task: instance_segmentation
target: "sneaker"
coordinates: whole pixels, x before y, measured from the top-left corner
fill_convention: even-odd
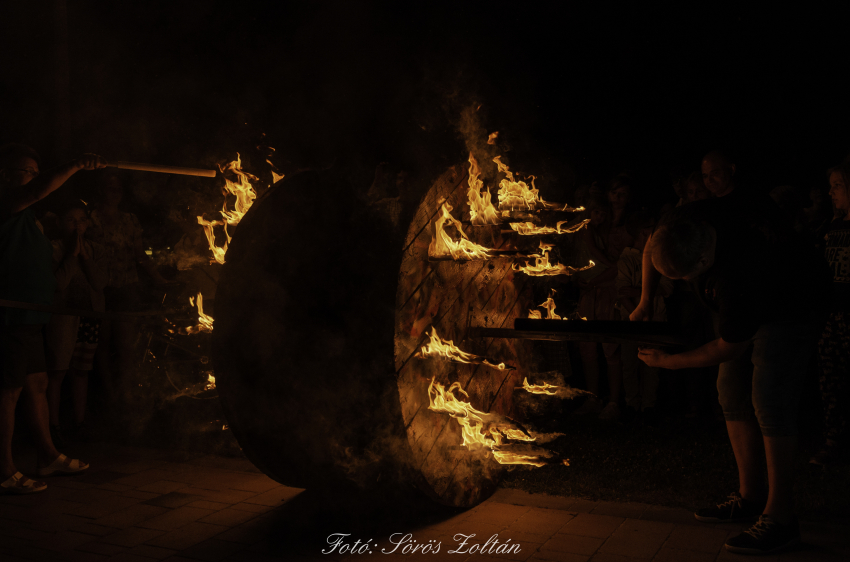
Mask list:
[[[695,518],[701,522],[714,523],[728,523],[749,522],[757,519],[762,513],[766,503],[758,503],[743,498],[738,492],[734,492],[728,496],[728,500],[715,506],[700,509],[694,513]]]
[[[752,527],[742,533],[727,540],[725,546],[728,551],[740,554],[766,554],[775,552],[786,547],[800,543],[800,535],[799,524],[796,518],[790,523],[785,525],[778,523],[768,515],[762,515]]]
[[[577,416],[592,415],[590,414],[598,415],[602,410],[602,405],[600,400],[594,396],[588,396],[583,404],[572,414]]]
[[[51,438],[53,444],[57,449],[61,449],[65,447],[65,442],[59,425],[50,425],[49,430]]]
[[[620,420],[620,408],[616,402],[609,402],[604,409],[600,412],[599,417],[600,420],[616,422]]]

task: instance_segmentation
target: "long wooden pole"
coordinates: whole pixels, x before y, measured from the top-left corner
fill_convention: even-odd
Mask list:
[[[205,177],[216,177],[216,170],[191,168],[163,165],[149,164],[118,161],[107,163],[107,167],[112,167],[124,169],[164,173]]]

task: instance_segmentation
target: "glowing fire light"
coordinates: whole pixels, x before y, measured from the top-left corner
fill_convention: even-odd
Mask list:
[[[216,388],[215,378],[211,373],[210,375],[209,373],[207,382],[205,386],[205,390],[211,390]]]
[[[203,332],[210,333],[213,331],[213,325],[214,319],[203,312],[203,298],[201,293],[199,292],[197,296],[198,324],[196,325],[185,328],[185,334],[195,334]],[[189,298],[190,305],[195,306],[195,300],[194,296]]]
[[[524,390],[533,394],[543,394],[551,396],[555,396],[562,399],[572,399],[578,396],[589,395],[593,395],[593,393],[583,390],[573,388],[568,386],[563,387],[545,383],[538,385],[533,385],[529,384],[526,376],[522,386],[516,387],[516,390]]]
[[[497,130],[496,132],[491,133],[488,137],[487,144],[490,145],[495,145],[499,134]]]
[[[587,318],[580,316],[576,311],[567,317],[562,317],[556,314],[555,311],[556,305],[553,299],[556,292],[556,289],[551,289],[549,296],[545,302],[539,305],[539,308],[543,308],[547,311],[546,320],[579,320],[586,321]],[[536,310],[529,310],[528,319],[544,319],[541,312]]]
[[[468,194],[470,209],[470,217],[473,225],[488,225],[499,224],[500,220],[496,209],[491,202],[491,195],[488,189],[484,189],[483,181],[480,178],[480,167],[471,152],[468,160],[470,164],[468,180],[469,189]]]
[[[433,258],[448,256],[455,260],[474,260],[489,259],[491,250],[483,246],[471,242],[463,231],[461,223],[452,217],[450,213],[453,208],[445,201],[441,208],[441,214],[434,222],[435,232],[429,247],[429,256]],[[456,242],[444,229],[447,223],[454,226],[461,238]]]
[[[423,359],[430,357],[436,357],[456,363],[483,365],[495,368],[501,370],[513,370],[515,367],[507,366],[503,363],[495,364],[480,356],[465,352],[456,347],[451,340],[444,340],[437,334],[436,330],[433,326],[430,336],[430,342],[425,345],[416,353],[415,357]]]
[[[541,242],[539,247],[542,252],[542,256],[535,257],[535,262],[532,266],[527,261],[525,266],[521,266],[513,265],[513,269],[531,276],[571,275],[577,272],[589,269],[595,265],[592,259],[587,266],[579,267],[566,266],[562,264],[550,264],[548,260],[549,251],[553,248],[553,245]]]
[[[552,457],[554,453],[528,444],[536,439],[499,415],[482,412],[476,409],[468,402],[458,399],[454,394],[455,389],[468,398],[468,394],[462,389],[460,383],[455,382],[446,389],[433,378],[428,388],[429,402],[429,409],[436,412],[448,414],[456,420],[461,427],[463,445],[472,450],[486,449],[492,452],[494,459],[501,464],[525,464],[539,467],[550,463],[544,459]],[[521,444],[505,443],[505,440],[523,441]],[[564,464],[569,465],[565,459]]]
[[[558,222],[555,227],[542,226],[538,227],[531,222],[517,223],[510,223],[510,227],[520,235],[538,235],[575,233],[590,223],[590,219],[586,219],[576,224],[562,229],[562,225],[566,224],[571,221],[567,220]]]
[[[252,186],[251,181],[258,181],[258,178],[242,170],[241,163],[241,158],[237,152],[237,159],[220,168],[223,175],[229,172],[236,177],[237,181],[233,181],[225,176],[225,192],[237,198],[232,210],[228,210],[226,198],[220,212],[222,220],[208,221],[202,216],[197,217],[198,222],[204,229],[214,260],[221,264],[225,264],[225,257],[231,238],[227,226],[236,227],[252,205],[258,195]],[[225,235],[227,239],[223,246],[217,246],[215,242],[215,226],[223,226]],[[273,173],[275,183],[284,176]]]
[[[556,306],[553,297],[556,292],[556,289],[551,289],[547,300],[538,307],[543,308],[547,311],[546,319],[553,320],[560,320],[563,318],[555,313]],[[541,311],[529,310],[529,318],[542,319]]]

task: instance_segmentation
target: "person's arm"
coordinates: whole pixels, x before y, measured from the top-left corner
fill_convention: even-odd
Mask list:
[[[658,367],[673,370],[714,366],[729,361],[738,357],[745,351],[751,342],[751,340],[738,343],[732,343],[719,338],[696,349],[678,354],[670,354],[658,349],[639,349],[638,357],[651,367]]]
[[[0,203],[0,214],[7,215],[16,213],[25,209],[44,198],[60,187],[74,174],[80,170],[92,170],[105,167],[107,163],[105,159],[95,154],[84,154],[74,160],[45,172],[24,186],[13,190],[9,197]]]
[[[640,301],[636,308],[630,316],[630,321],[647,321],[652,320],[656,292],[661,276],[652,263],[652,234],[648,239],[643,253],[642,262],[642,289]]]

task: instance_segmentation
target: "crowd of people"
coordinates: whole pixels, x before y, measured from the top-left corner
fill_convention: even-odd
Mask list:
[[[846,423],[850,369],[850,333],[846,324],[850,306],[850,199],[848,195],[850,160],[826,172],[832,206],[826,206],[819,187],[809,195],[785,185],[762,196],[738,182],[734,160],[718,150],[705,155],[700,170],[673,182],[678,201],[654,215],[636,204],[628,175],[617,176],[603,194],[599,189],[580,194],[590,222],[580,241],[578,254],[598,264],[578,277],[578,313],[589,320],[665,320],[674,309],[677,323],[695,338],[689,350],[673,354],[659,348],[609,343],[600,345],[607,364],[608,400],[589,397],[573,415],[595,415],[604,420],[619,420],[626,414],[651,417],[658,395],[659,369],[685,372],[692,384],[691,397],[707,390],[702,381],[716,380],[716,394],[738,467],[740,486],[723,503],[695,512],[696,519],[708,522],[758,521],[748,531],[726,541],[728,550],[743,553],[765,553],[799,540],[799,528],[793,513],[793,474],[799,434],[798,413],[805,376],[816,358],[824,410],[825,439],[810,463],[824,465],[846,457]],[[596,343],[579,343],[586,389],[599,396],[599,350]]]

